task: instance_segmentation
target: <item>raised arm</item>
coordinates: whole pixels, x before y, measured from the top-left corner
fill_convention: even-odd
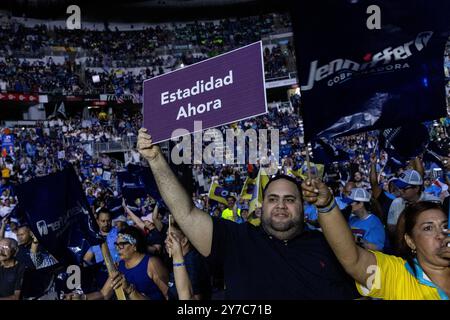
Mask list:
[[[152,215],[154,226],[155,224],[156,229],[160,232],[162,231],[163,227],[162,221],[161,220],[161,216],[159,212],[158,204],[156,204]]]
[[[358,282],[364,285],[371,274],[368,271],[369,266],[377,264],[376,259],[374,254],[360,247],[355,243],[353,235],[338,206],[335,205],[334,198],[329,189],[326,185],[318,180],[314,179],[312,181],[308,180],[302,184],[303,194],[304,200],[317,206],[319,211],[319,222],[322,228],[324,236],[341,264],[350,276],[351,276]]]
[[[0,235],[0,240],[3,239],[4,239],[8,218],[7,216],[5,217],[1,220]]]
[[[378,199],[382,192],[382,188],[380,187],[378,183],[378,179],[376,169],[377,159],[375,154],[372,154],[370,160],[371,160],[370,173],[370,183],[372,191],[372,195],[374,199]]]
[[[424,178],[425,172],[424,166],[422,160],[418,155],[417,158],[416,156],[412,162],[412,165],[413,169],[417,171],[422,176],[420,177]]]
[[[175,283],[179,300],[193,300],[194,298],[192,284],[190,280],[189,275],[187,271],[182,250],[181,240],[177,234],[172,231],[168,236],[166,240],[166,244],[168,249],[172,252],[173,256],[173,270]]]
[[[191,199],[170,168],[159,147],[152,144],[152,140],[146,129],[142,128],[139,131],[137,146],[140,153],[148,162],[152,171],[159,190],[161,195],[183,232],[198,251],[205,256],[209,256],[212,244],[212,235],[213,227],[212,218],[206,213],[196,208]]]
[[[136,225],[139,229],[143,230],[145,229],[145,225],[143,221],[130,210],[127,206],[124,199],[123,198],[122,207],[123,207],[125,212],[131,219]]]

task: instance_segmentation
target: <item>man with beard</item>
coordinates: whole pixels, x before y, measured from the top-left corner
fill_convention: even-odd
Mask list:
[[[111,254],[111,256],[114,262],[119,262],[119,256],[114,244],[117,238],[118,233],[120,230],[116,227],[112,227],[112,220],[111,213],[105,209],[101,209],[98,215],[97,222],[101,235],[106,238],[106,241]],[[94,262],[98,263],[104,261],[103,256],[101,250],[100,245],[95,245],[90,248],[86,253],[83,259],[85,263],[90,264]]]
[[[111,256],[112,260],[116,263],[120,262],[120,257],[118,251],[115,246],[115,242],[117,241],[118,233],[123,229],[120,229],[116,226],[112,227],[112,217],[110,212],[107,209],[103,208],[99,212],[96,220],[99,227],[100,233],[105,239],[109,249]],[[90,265],[97,264],[101,263],[101,267],[96,276],[96,283],[99,288],[103,287],[108,278],[108,272],[104,260],[100,245],[96,245],[90,247],[83,257],[83,261],[85,265]],[[121,228],[125,227],[123,224]]]
[[[159,147],[152,144],[152,140],[146,129],[140,129],[138,139],[138,150],[149,163],[161,194],[179,226],[192,244],[202,255],[209,258],[213,265],[223,266],[226,286],[226,299],[350,299],[356,297],[352,282],[343,270],[320,232],[304,230],[302,193],[299,183],[291,177],[282,175],[271,179],[264,189],[261,222],[261,227],[256,227],[248,223],[238,224],[222,219],[215,218],[196,208],[189,196],[175,176],[163,156]]]

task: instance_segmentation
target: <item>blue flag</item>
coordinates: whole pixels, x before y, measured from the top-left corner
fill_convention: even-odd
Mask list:
[[[20,206],[24,213],[27,222],[42,246],[62,264],[77,264],[87,241],[91,246],[103,242],[98,233],[98,226],[92,213],[77,175],[72,167],[68,167],[61,171],[44,177],[35,178],[16,187]]]
[[[293,18],[299,80],[301,85],[302,111],[304,122],[305,140],[309,141],[316,136],[332,137],[341,134],[348,134],[382,128],[394,128],[405,124],[440,118],[446,114],[444,70],[443,65],[444,50],[450,28],[447,15],[450,10],[450,0],[427,1],[419,0],[362,0],[358,1],[336,0],[323,0],[319,1],[293,1]],[[377,5],[381,11],[381,29],[369,29],[367,25],[370,15],[366,12],[369,5]]]
[[[422,123],[413,123],[402,127],[386,129],[382,131],[379,138],[379,141],[381,148],[388,152],[388,155],[397,159],[402,162],[404,162],[417,156],[423,152],[425,147],[429,141],[429,135],[428,130]]]
[[[313,158],[312,160],[316,163],[323,164],[327,166],[334,162],[342,162],[350,160],[350,155],[346,152],[335,146],[334,146],[319,138],[312,141],[312,146]]]
[[[126,171],[118,172],[117,173],[119,192],[121,192],[123,196],[129,204],[133,203],[138,198],[145,198],[149,194],[156,201],[161,205],[163,202],[152,173],[149,167],[144,167],[136,165],[130,164],[126,167]]]

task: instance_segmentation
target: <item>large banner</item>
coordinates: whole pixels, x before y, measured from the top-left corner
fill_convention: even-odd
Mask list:
[[[444,48],[450,26],[448,15],[450,1],[424,1],[420,0],[374,1],[321,0],[321,1],[297,1],[293,6],[294,35],[302,98],[302,114],[304,118],[305,139],[308,141],[317,136],[327,137],[380,128],[398,127],[409,123],[440,118],[446,114],[444,71]],[[373,11],[366,12],[371,4],[379,7],[380,29],[370,29],[377,16]]]
[[[69,167],[59,172],[43,177],[36,178],[17,186],[17,193],[20,205],[24,212],[28,224],[42,246],[48,250],[59,262],[70,264],[79,263],[80,253],[86,242],[90,245],[98,244],[102,240],[98,236],[98,226],[93,215],[90,211],[88,203],[80,182],[73,168]]]
[[[241,48],[151,79],[144,81],[144,127],[148,129],[153,138],[153,142],[157,143],[171,139],[173,134],[173,138],[209,128],[215,127],[267,113],[267,107],[265,93],[264,69],[262,53],[262,41]],[[202,129],[194,128],[194,121],[202,121]],[[184,132],[173,132],[177,129],[185,129]]]

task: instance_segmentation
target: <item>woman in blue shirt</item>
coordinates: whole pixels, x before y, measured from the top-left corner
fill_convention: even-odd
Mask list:
[[[140,230],[134,227],[129,227],[124,230],[120,231],[115,244],[120,256],[118,271],[110,276],[101,290],[98,292],[83,295],[82,299],[89,300],[109,300],[113,295],[115,290],[119,288],[123,288],[128,300],[165,300],[167,297],[168,285],[168,271],[160,259],[157,257],[146,254],[146,244],[145,239]]]

